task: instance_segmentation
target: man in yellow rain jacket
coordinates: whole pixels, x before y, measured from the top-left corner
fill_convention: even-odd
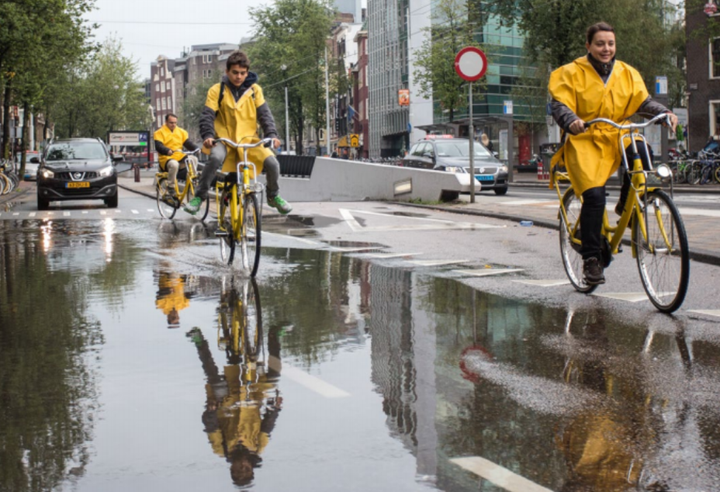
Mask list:
[[[176,193],[177,178],[179,169],[185,169],[187,159],[195,159],[195,156],[188,156],[177,150],[184,148],[193,151],[198,148],[193,142],[188,139],[188,132],[177,125],[177,116],[173,114],[168,114],[165,118],[165,124],[154,133],[154,142],[156,151],[158,152],[160,170],[168,172],[168,180],[173,185],[168,189],[168,193],[173,197]]]
[[[262,88],[257,84],[258,76],[249,70],[250,66],[248,58],[243,51],[235,51],[229,57],[226,63],[226,73],[221,83],[213,85],[209,90],[200,121],[200,132],[203,139],[203,146],[210,151],[210,159],[202,171],[196,195],[184,209],[193,215],[198,211],[202,202],[207,196],[208,191],[218,169],[223,165],[223,172],[234,172],[236,163],[242,160],[242,151],[222,145],[215,145],[215,138],[225,138],[240,143],[250,143],[254,141],[245,137],[258,137],[257,126],[261,127],[266,138],[273,138],[274,149],[280,145],[273,116],[264,98]],[[266,174],[268,204],[283,214],[290,213],[292,206],[279,196],[279,164],[272,151],[263,147],[257,147],[248,151],[248,159],[255,164],[258,174],[265,168]]]
[[[633,67],[615,59],[616,48],[614,30],[609,24],[602,22],[590,27],[587,32],[586,47],[588,54],[554,71],[550,76],[549,91],[552,97],[551,109],[554,119],[563,130],[566,138],[563,145],[553,158],[552,165],[563,163],[566,167],[576,194],[584,199],[579,219],[582,238],[581,252],[584,262],[583,272],[586,284],[595,285],[605,283],[601,250],[601,238],[602,222],[606,204],[605,183],[612,174],[616,172],[621,161],[618,130],[606,124],[595,124],[589,131],[585,132],[585,122],[597,118],[606,118],[619,123],[639,112],[653,115],[668,112],[674,129],[678,118],[660,104],[652,100],[640,75]],[[622,213],[630,182],[625,178],[616,212]],[[639,146],[641,160],[647,168],[651,156],[646,155],[643,146]],[[630,154],[627,161],[633,161]],[[625,152],[631,152],[631,146]]]

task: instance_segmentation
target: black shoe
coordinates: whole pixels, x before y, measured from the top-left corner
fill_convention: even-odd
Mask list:
[[[622,216],[622,215],[624,211],[624,207],[622,202],[618,202],[615,207],[615,212],[618,216]]]
[[[585,282],[589,285],[597,285],[605,283],[605,278],[603,272],[603,268],[598,258],[592,257],[584,260],[583,269],[583,273]]]

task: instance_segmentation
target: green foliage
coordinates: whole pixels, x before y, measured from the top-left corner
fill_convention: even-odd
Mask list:
[[[57,82],[63,86],[51,108],[56,124],[56,135],[63,137],[106,137],[108,130],[135,130],[148,128],[151,123],[149,107],[145,100],[143,84],[137,81],[137,65],[131,59],[122,55],[122,47],[120,42],[109,38],[89,60],[67,71],[64,80]]]
[[[481,47],[473,38],[473,24],[468,21],[468,4],[462,0],[441,0],[433,7],[433,26],[423,29],[428,35],[424,43],[415,53],[416,61],[418,68],[413,75],[418,81],[420,95],[440,102],[441,107],[449,112],[450,121],[454,120],[454,111],[467,107],[468,101],[466,83],[456,72],[454,66],[455,55],[463,48],[469,46]],[[475,83],[475,86],[483,85],[481,81]]]
[[[635,67],[643,76],[649,87],[653,87],[654,77],[658,75],[667,75],[677,97],[681,92],[684,78],[681,71],[684,41],[683,31],[679,24],[671,25],[666,24],[668,9],[675,8],[663,0],[609,0],[605,2],[590,0],[498,0],[485,6],[501,19],[504,25],[516,25],[526,34],[525,49],[531,62],[554,69],[585,54],[585,34],[588,27],[597,22],[604,21],[610,23],[615,29],[617,44],[617,58]]]
[[[330,33],[333,13],[329,2],[322,0],[279,0],[270,6],[257,7],[250,10],[251,16],[256,20],[255,41],[248,51],[253,69],[262,77],[260,82],[279,123],[284,121],[284,89],[287,82],[289,95],[290,131],[295,135],[297,151],[302,151],[303,131],[307,123],[318,129],[325,127],[324,52],[327,38]]]
[[[218,70],[214,70],[208,78],[202,78],[196,83],[188,85],[187,90],[187,94],[179,110],[179,117],[182,127],[188,131],[190,141],[199,142],[201,138],[199,131],[200,117],[206,101],[208,92],[211,87],[222,80],[222,72]]]

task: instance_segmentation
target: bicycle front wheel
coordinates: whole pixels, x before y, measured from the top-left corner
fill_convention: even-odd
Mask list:
[[[685,228],[676,206],[669,196],[659,189],[649,192],[645,217],[647,240],[636,217],[633,223],[632,237],[636,251],[636,259],[642,283],[650,300],[660,312],[671,313],[678,309],[683,302],[686,295],[689,281],[689,248]]]
[[[570,231],[574,231],[574,236],[576,240],[581,239],[581,235],[579,219],[582,204],[579,198],[575,196],[574,191],[571,186],[565,193],[562,200],[567,216],[567,224],[560,211],[559,230],[560,250],[563,263],[568,278],[575,289],[579,292],[589,294],[595,290],[598,286],[588,284],[584,281],[583,270],[583,261],[580,251],[580,244],[572,240]]]
[[[163,218],[172,219],[177,211],[177,207],[174,206],[171,201],[171,197],[169,193],[169,189],[171,186],[167,178],[160,178],[157,184],[156,191],[157,208],[160,214]]]
[[[716,182],[716,183],[720,183],[720,164],[718,165],[716,165],[714,171],[714,178]]]
[[[233,187],[228,187],[223,189],[221,196],[218,214],[219,231],[216,235],[218,236],[220,245],[220,253],[222,261],[228,265],[232,265],[234,258],[236,241],[235,240],[231,217],[230,203],[231,204],[230,195],[235,188]]]
[[[240,245],[242,257],[242,266],[244,271],[248,273],[253,278],[256,274],[259,266],[261,247],[261,212],[259,208],[259,201],[256,193],[250,193],[243,198],[243,219],[242,228],[240,236]]]

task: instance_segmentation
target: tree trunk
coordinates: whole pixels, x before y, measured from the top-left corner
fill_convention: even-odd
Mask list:
[[[20,178],[24,176],[26,164],[26,151],[28,150],[28,146],[30,133],[29,123],[30,119],[30,106],[28,102],[25,102],[23,106],[22,136],[21,157],[21,161],[19,174]]]
[[[2,139],[2,149],[1,156],[6,159],[8,158],[12,149],[10,145],[10,102],[12,91],[11,85],[12,87],[11,79],[7,79],[3,99],[3,116]]]

